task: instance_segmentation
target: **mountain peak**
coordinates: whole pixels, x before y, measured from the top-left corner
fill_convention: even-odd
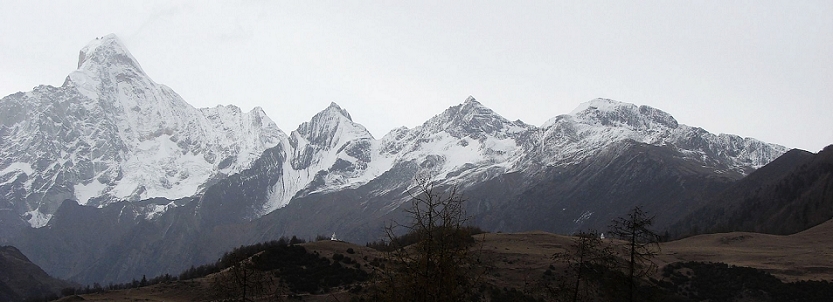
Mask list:
[[[482,111],[487,112],[494,114],[492,110],[484,105],[478,101],[472,96],[468,96],[464,102],[457,106],[452,107],[448,109],[459,107],[459,112],[466,112],[472,110]]]
[[[472,95],[468,96],[466,100],[465,100],[463,104],[474,103],[480,104]]]
[[[79,53],[78,69],[84,69],[83,67],[90,65],[105,65],[105,67],[112,67],[112,65],[125,65],[134,68],[141,73],[144,73],[137,61],[130,53],[120,39],[116,35],[112,33],[102,37],[98,37],[94,40],[88,43]]]
[[[294,132],[301,135],[311,143],[330,146],[334,143],[343,143],[356,138],[372,138],[372,135],[363,126],[352,121],[350,114],[335,103],[333,101],[327,108],[313,116],[310,121],[302,123]]]
[[[513,123],[507,120],[489,108],[476,101],[473,97],[469,96],[462,104],[450,107],[440,114],[432,118],[423,125],[434,132],[441,131],[446,131],[457,137],[468,136],[479,137],[485,134],[494,134],[510,127]]]
[[[621,102],[614,100],[602,98],[597,98],[590,101],[582,103],[576,108],[570,112],[570,115],[576,115],[581,112],[588,110],[613,111],[618,107],[627,106],[634,106],[636,105]]]
[[[346,110],[341,108],[339,105],[334,102],[331,102],[329,106],[324,110],[320,113],[329,112],[335,113],[345,117],[349,120],[352,121],[352,119],[350,115]]]
[[[473,96],[469,96],[463,103],[457,106],[449,108],[450,109],[454,108],[458,108],[457,114],[469,115],[473,114],[478,115],[495,115],[494,111],[480,103]]]
[[[609,99],[599,98],[581,104],[568,115],[572,116],[589,123],[606,125],[610,126],[617,125],[626,125],[635,129],[651,128],[651,125],[662,125],[665,127],[674,128],[678,127],[678,122],[669,114],[661,110],[648,106],[639,106],[632,104]]]
[[[116,35],[110,34],[106,36],[97,38],[86,45],[79,53],[78,69],[70,73],[63,85],[74,86],[81,93],[91,99],[98,99],[103,88],[99,85],[111,86],[121,82],[143,82],[147,84],[152,83],[139,64]]]

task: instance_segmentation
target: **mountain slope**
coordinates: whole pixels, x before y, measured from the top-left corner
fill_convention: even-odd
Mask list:
[[[258,107],[246,114],[234,106],[195,109],[168,87],[153,82],[116,36],[108,35],[91,42],[81,50],[77,70],[72,72],[61,87],[39,86],[32,91],[13,94],[0,99],[0,207],[19,215],[33,227],[44,226],[63,200],[72,199],[82,204],[99,206],[122,200],[136,201],[153,197],[182,198],[201,193],[212,181],[245,169],[266,149],[279,143],[286,136]]]
[[[33,298],[48,297],[52,295],[58,295],[61,289],[68,287],[74,287],[74,284],[51,277],[38,266],[29,261],[29,259],[13,246],[0,246],[0,300],[5,301],[23,301],[28,298]]]
[[[743,231],[777,234],[792,234],[809,228],[833,218],[833,146],[829,146],[816,154],[799,150],[792,150],[738,182],[708,202],[705,207],[684,218],[671,229],[676,236],[683,236],[691,233],[710,232]]]

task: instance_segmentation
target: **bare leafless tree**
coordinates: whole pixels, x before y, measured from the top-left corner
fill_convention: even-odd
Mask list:
[[[630,301],[635,301],[636,285],[637,280],[648,275],[656,270],[657,266],[653,261],[659,250],[659,243],[660,236],[649,229],[653,222],[653,217],[649,217],[645,211],[640,207],[634,207],[625,216],[615,219],[610,227],[610,234],[615,237],[624,240],[627,262],[627,269]]]
[[[269,272],[258,270],[250,259],[245,259],[232,265],[226,269],[214,275],[212,281],[212,285],[217,295],[222,298],[234,301],[261,301],[265,300],[272,301],[278,301],[282,300],[282,288],[276,277]]]
[[[463,208],[464,201],[460,196],[455,186],[442,191],[426,177],[416,181],[416,186],[410,191],[411,199],[410,208],[406,210],[412,220],[408,223],[402,224],[395,223],[386,227],[387,242],[392,246],[387,255],[389,265],[382,273],[383,280],[380,289],[384,300],[397,301],[459,301],[470,300],[479,275],[478,259],[471,245],[474,241],[465,224],[468,218]],[[406,232],[404,236],[397,236],[397,228],[404,228]]]
[[[600,275],[616,265],[616,261],[614,249],[600,238],[600,234],[594,231],[576,233],[569,249],[563,252],[555,254],[554,259],[566,263],[565,274],[560,276],[551,292],[563,300],[577,301],[584,300],[594,300],[593,292],[600,286]]]

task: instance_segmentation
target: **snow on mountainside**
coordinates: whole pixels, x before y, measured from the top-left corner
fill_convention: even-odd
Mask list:
[[[621,141],[628,140],[659,146],[671,146],[686,157],[706,167],[745,174],[783,154],[787,148],[733,135],[714,135],[698,128],[681,125],[670,115],[658,109],[599,98],[583,104],[569,114],[557,116],[540,127],[507,120],[469,96],[462,104],[451,107],[416,128],[396,128],[379,140],[374,139],[364,127],[354,122],[346,111],[334,103],[289,134],[287,160],[283,165],[283,174],[270,191],[269,198],[254,217],[259,217],[290,204],[293,199],[311,194],[360,187],[387,172],[399,174],[417,173],[442,183],[456,184],[464,187],[510,172],[534,173],[544,167],[576,164]],[[389,183],[379,194],[409,186],[412,176],[397,183]]]
[[[503,172],[512,165],[528,135],[535,127],[519,121],[511,122],[484,106],[470,96],[463,104],[451,107],[414,129],[396,129],[383,138],[379,153],[394,157],[398,163],[412,161],[416,163],[427,173],[437,180],[459,178],[471,173],[494,167]]]
[[[273,187],[268,201],[257,216],[261,216],[286,205],[294,198],[317,192],[329,192],[361,186],[402,165],[415,164],[424,172],[438,179],[461,177],[496,165],[503,172],[513,156],[518,156],[520,142],[533,127],[519,122],[510,122],[470,97],[463,104],[452,107],[413,129],[400,128],[392,131],[380,140],[375,140],[364,127],[353,122],[349,114],[334,103],[290,134],[289,143],[291,151],[288,162],[284,164],[283,176]]]
[[[198,194],[210,180],[243,170],[266,149],[275,145],[285,138],[285,134],[258,107],[246,114],[234,106],[195,109],[169,88],[152,81],[115,35],[108,35],[91,42],[81,50],[77,70],[72,72],[61,87],[39,86],[30,92],[11,94],[0,101],[0,190],[3,194],[0,207],[10,207],[35,227],[43,226],[64,199],[76,199],[81,204],[100,206],[119,200],[138,200],[153,197],[181,198]]]
[[[540,127],[505,119],[470,96],[462,104],[451,107],[415,128],[397,128],[377,141],[360,125],[353,122],[348,113],[334,103],[290,134],[287,161],[284,165],[282,178],[272,187],[270,197],[256,216],[261,216],[285,206],[296,198],[319,192],[330,192],[363,186],[387,172],[428,176],[440,183],[456,184],[465,187],[510,172],[534,173],[544,167],[576,164],[621,141],[630,140],[651,145],[671,147],[691,160],[716,170],[731,170],[743,175],[783,154],[787,148],[733,135],[714,135],[698,128],[681,125],[670,115],[658,109],[603,99],[598,99],[582,104],[570,114],[557,116]],[[409,187],[412,175],[382,188],[378,194]]]
[[[614,142],[625,140],[631,140],[652,145],[663,146],[669,145],[694,160],[701,161],[704,166],[724,166],[742,174],[746,174],[768,163],[787,151],[785,147],[761,142],[755,139],[726,134],[714,135],[700,128],[679,124],[670,114],[648,106],[641,106],[605,99],[596,99],[580,105],[568,115],[561,115],[551,119],[542,126],[541,140],[538,146],[542,156],[536,156],[542,164],[556,165],[574,162],[593,156],[594,152]]]
[[[332,190],[348,186],[362,180],[365,175],[372,177],[380,171],[368,171],[368,163],[372,160],[369,151],[374,140],[371,134],[362,126],[354,122],[347,111],[332,103],[329,107],[315,115],[311,120],[300,125],[296,130],[292,131],[285,146],[289,146],[289,160],[283,164],[283,177],[272,187],[270,197],[256,216],[262,216],[288,204],[297,193],[303,190],[311,192],[326,187]]]

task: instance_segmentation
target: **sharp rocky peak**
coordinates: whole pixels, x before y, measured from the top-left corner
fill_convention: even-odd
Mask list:
[[[128,83],[133,86],[145,88],[156,85],[145,73],[140,65],[115,34],[110,34],[106,36],[97,38],[86,45],[79,53],[78,69],[72,72],[66,79],[63,86],[76,88],[79,92],[91,99],[96,100],[102,97],[101,91],[116,90],[119,83]]]
[[[271,121],[266,113],[260,106],[256,106],[248,113],[262,118],[264,118],[268,119]]]
[[[494,134],[502,131],[510,127],[515,124],[501,116],[479,102],[473,97],[469,96],[462,104],[450,107],[440,114],[434,117],[425,123],[422,127],[433,132],[445,131],[456,137],[468,136],[475,137],[480,137],[484,134]]]
[[[329,106],[323,111],[319,114],[327,113],[328,114],[334,114],[341,115],[345,117],[349,120],[352,121],[351,115],[346,110],[341,108],[339,105],[334,102],[331,102]]]
[[[469,96],[462,104],[458,105],[461,109],[459,110],[462,112],[477,111],[484,112],[493,113],[493,111],[476,100],[473,96]]]
[[[312,144],[332,147],[339,144],[347,142],[354,139],[365,138],[373,139],[372,135],[367,131],[365,127],[357,123],[353,122],[349,113],[333,102],[327,108],[313,116],[310,121],[302,123],[294,132],[292,136],[299,135]]]

